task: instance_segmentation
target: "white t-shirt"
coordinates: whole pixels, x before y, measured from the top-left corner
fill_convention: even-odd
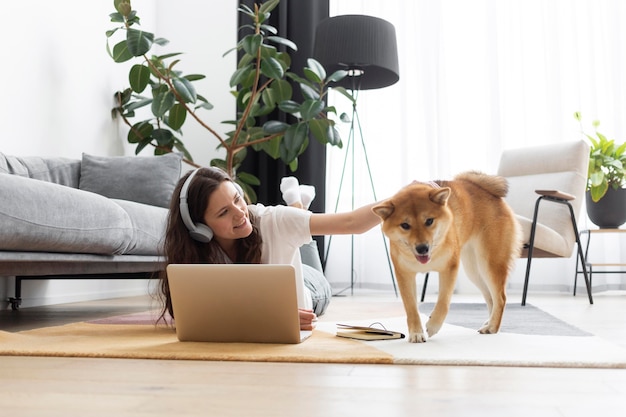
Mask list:
[[[294,266],[296,275],[296,286],[298,297],[298,307],[304,309],[312,309],[312,304],[311,294],[304,284],[303,271],[299,248],[312,240],[310,229],[310,222],[311,212],[303,209],[286,206],[271,206],[267,207],[261,204],[247,206],[250,213],[255,216],[262,240],[262,249],[261,263],[268,264],[290,264]]]

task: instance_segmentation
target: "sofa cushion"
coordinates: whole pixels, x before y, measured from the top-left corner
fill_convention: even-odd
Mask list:
[[[124,254],[133,241],[133,224],[126,211],[119,205],[103,196],[56,184],[15,175],[0,173],[0,213],[0,250],[91,253],[100,254]]]
[[[81,161],[77,159],[73,159],[58,157],[53,158],[31,157],[22,157],[8,156],[0,153],[0,173],[6,173],[55,183],[75,188],[78,188]]]
[[[182,155],[175,153],[169,153],[162,156],[153,157],[125,156],[106,157],[83,154],[79,187],[80,189],[96,193],[110,198],[133,201],[140,203],[167,208],[174,189],[180,177]]]

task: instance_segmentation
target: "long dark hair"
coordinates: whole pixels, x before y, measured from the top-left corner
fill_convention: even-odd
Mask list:
[[[163,244],[163,253],[167,264],[223,263],[224,255],[215,239],[207,243],[197,241],[191,238],[190,234],[181,217],[180,210],[180,193],[184,183],[193,171],[192,170],[180,179],[173,193],[170,205],[166,232]],[[203,223],[204,216],[212,194],[223,181],[233,181],[225,172],[217,168],[199,168],[187,189],[189,213],[194,224]],[[250,220],[253,227],[252,233],[248,237],[237,240],[238,250],[237,259],[232,260],[236,263],[260,263],[261,257],[261,245],[262,241],[254,218],[250,214]],[[160,284],[159,289],[159,297],[163,305],[162,311],[159,319],[164,319],[167,312],[174,317],[167,274],[165,269],[159,273]]]

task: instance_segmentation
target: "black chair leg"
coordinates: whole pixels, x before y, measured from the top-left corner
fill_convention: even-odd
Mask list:
[[[424,281],[421,294],[421,302],[424,302],[427,286],[429,277],[429,273],[426,273],[424,280]]]
[[[530,238],[528,246],[528,258],[522,300],[522,306],[524,306],[526,302],[527,291],[533,250],[539,204],[544,199],[554,202],[566,205],[569,209],[571,221],[577,246],[578,256],[582,265],[582,269],[586,285],[590,305],[593,304],[591,285],[590,279],[585,262],[585,258],[582,247],[573,209],[570,203],[566,200],[549,196],[541,196],[536,201]]]

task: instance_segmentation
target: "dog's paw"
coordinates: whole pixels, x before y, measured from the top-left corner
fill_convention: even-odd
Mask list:
[[[429,337],[433,337],[434,335],[438,333],[441,328],[443,323],[436,323],[432,321],[432,319],[427,322],[426,327],[427,332]]]
[[[496,334],[498,331],[498,329],[495,329],[492,327],[487,323],[477,331],[481,334]]]
[[[420,332],[411,332],[409,333],[408,342],[411,343],[422,343],[426,342],[426,336],[424,333]]]

